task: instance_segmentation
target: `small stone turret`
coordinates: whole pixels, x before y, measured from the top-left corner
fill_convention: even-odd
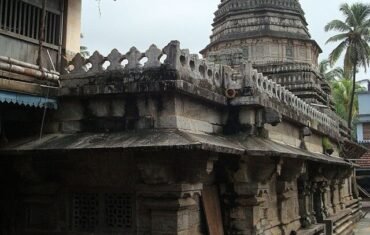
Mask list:
[[[318,57],[321,52],[319,45],[312,39],[308,31],[307,24],[303,11],[300,4],[297,0],[222,0],[215,14],[210,44],[200,53],[211,62],[224,64],[236,67],[247,61],[251,61],[254,67],[274,81],[284,86],[301,98],[310,103],[332,106],[333,104],[329,97],[330,89],[327,83],[322,79],[318,69]]]

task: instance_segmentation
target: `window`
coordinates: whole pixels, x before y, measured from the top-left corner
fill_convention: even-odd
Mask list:
[[[0,0],[0,30],[7,32],[14,33],[32,39],[39,40],[42,14],[42,10],[40,7],[24,2],[21,0]],[[60,14],[54,13],[55,12],[46,11],[45,22],[45,42],[55,45],[59,45],[60,29],[60,21],[61,19]]]
[[[365,141],[369,141],[370,139],[370,123],[364,123],[363,126],[363,137]]]
[[[72,195],[72,220],[71,222],[73,231],[80,232],[88,232],[105,231],[109,232],[116,231],[130,231],[133,227],[133,200],[131,194],[115,193],[77,193]]]

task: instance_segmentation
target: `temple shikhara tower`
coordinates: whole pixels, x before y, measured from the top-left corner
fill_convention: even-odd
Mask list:
[[[222,0],[216,12],[210,44],[202,50],[203,58],[183,48],[178,40],[171,41],[162,49],[153,44],[144,51],[125,45],[104,55],[96,51],[88,59],[77,53],[59,72],[27,64],[8,54],[0,58],[0,78],[15,88],[22,82],[33,81],[46,93],[37,99],[30,94],[26,96],[0,96],[0,183],[2,190],[0,197],[0,235],[88,235],[335,235],[351,235],[362,214],[354,170],[356,166],[347,159],[359,159],[368,150],[352,141],[350,128],[334,112],[329,88],[318,71],[318,59],[321,49],[309,34],[301,5],[295,0]],[[72,6],[67,22],[78,19]],[[23,121],[30,117],[27,113],[35,113],[30,124],[22,127]],[[25,75],[22,67],[32,69],[32,73]],[[73,39],[74,30],[69,27],[68,33]],[[52,82],[46,83],[51,75]],[[8,27],[2,27],[0,34]]]
[[[251,61],[253,66],[274,82],[282,85],[307,102],[324,105],[332,105],[329,95],[330,89],[328,85],[321,77],[318,70],[318,57],[321,52],[319,45],[312,39],[307,27],[307,23],[305,18],[304,13],[298,0],[282,0],[276,1],[260,0],[223,0],[219,6],[215,14],[213,26],[213,33],[211,37],[211,42],[201,53],[210,61],[229,65],[236,68],[246,61]]]

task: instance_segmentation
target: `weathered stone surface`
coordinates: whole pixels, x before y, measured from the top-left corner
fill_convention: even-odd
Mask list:
[[[354,159],[360,152],[357,145],[352,145],[335,114],[310,104],[317,102],[325,103],[327,96],[316,70],[319,47],[310,39],[300,5],[296,0],[271,1],[223,0],[216,14],[215,27],[212,43],[206,50],[207,60],[180,47],[179,41],[172,41],[163,49],[152,46],[143,53],[133,47],[125,54],[115,49],[106,57],[97,52],[85,60],[79,55],[72,61],[71,72],[61,77],[60,109],[48,116],[45,123],[46,129],[54,131],[42,137],[18,142],[1,149],[0,183],[4,189],[0,204],[0,227],[8,234],[54,234],[201,235],[206,234],[213,222],[206,214],[211,212],[222,225],[226,235],[295,235],[349,234],[360,216],[360,206],[352,165],[340,157],[345,154]],[[334,153],[330,156],[325,154],[324,139],[331,143]],[[212,187],[214,196],[211,204],[204,191]],[[349,151],[341,151],[341,143],[351,147]],[[228,16],[241,16],[237,20]],[[305,100],[299,96],[311,96]]]
[[[327,105],[334,110],[333,101],[327,96],[330,92],[330,88],[326,82],[322,79],[318,71],[318,57],[321,50],[315,41],[311,39],[305,18],[299,2],[295,0],[273,1],[229,0],[222,2],[216,12],[213,27],[213,31],[210,44],[200,53],[211,62],[225,64],[235,67],[238,67],[247,61],[251,61],[254,67],[270,79],[277,83],[282,85],[299,97],[303,98],[306,102]]]

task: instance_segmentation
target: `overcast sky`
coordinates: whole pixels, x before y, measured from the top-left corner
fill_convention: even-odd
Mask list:
[[[96,0],[83,0],[82,26],[82,30],[84,37],[82,44],[88,47],[89,51],[99,50],[104,55],[108,55],[113,48],[116,48],[123,53],[126,53],[130,47],[135,46],[141,51],[145,51],[153,43],[162,48],[172,40],[180,40],[182,48],[189,48],[192,53],[197,53],[209,43],[209,37],[211,33],[211,25],[213,18],[213,14],[216,10],[220,0],[119,0],[115,1],[111,0],[102,0],[100,16]],[[330,35],[323,30],[326,23],[333,19],[342,17],[339,11],[339,5],[344,2],[352,3],[360,0],[300,0],[303,8],[306,13],[306,17],[312,38],[316,40],[323,50],[322,59],[327,57],[335,45],[325,45],[325,42]],[[366,75],[362,70],[358,77],[360,79],[370,78],[369,71]]]

